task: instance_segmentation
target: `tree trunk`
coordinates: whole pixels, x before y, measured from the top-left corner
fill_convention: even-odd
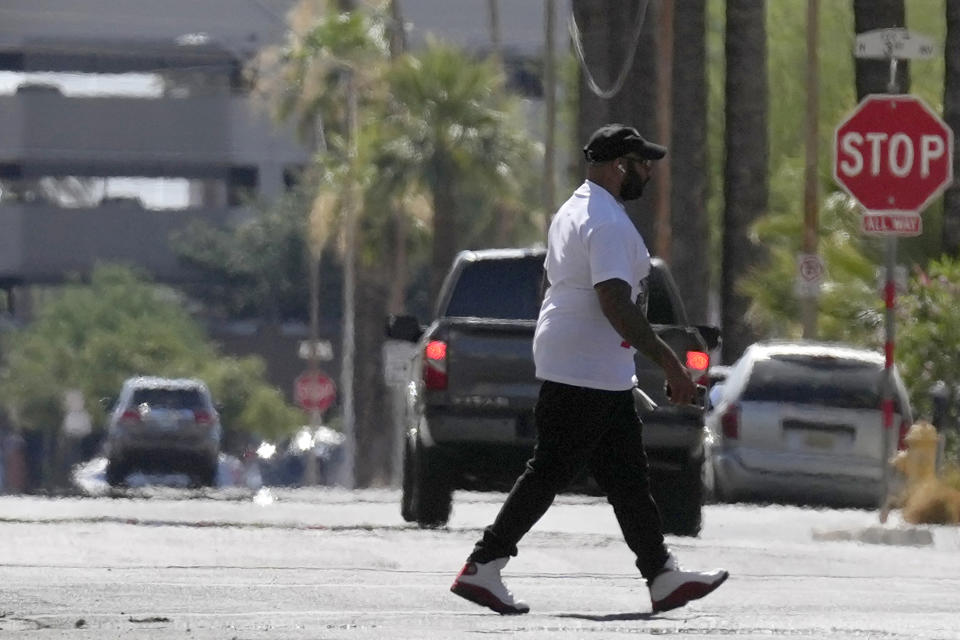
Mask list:
[[[875,29],[905,27],[905,15],[904,0],[853,0],[855,31],[858,34]],[[889,93],[888,87],[890,66],[888,60],[856,59],[855,64],[856,87],[858,101],[869,93]],[[907,60],[900,60],[896,72],[897,93],[907,93],[909,89],[909,66]]]
[[[748,320],[750,300],[737,289],[740,280],[764,261],[765,251],[750,238],[750,226],[766,212],[768,201],[768,150],[765,0],[728,0],[727,5],[725,44],[726,78],[724,193],[722,269],[722,301],[723,361],[732,363],[757,337]]]
[[[707,179],[707,109],[705,0],[681,0],[674,5],[674,60],[680,63],[673,65],[673,121],[670,148],[672,241],[671,246],[671,267],[690,317],[694,323],[707,323],[710,270],[709,229],[706,206]]]
[[[442,151],[438,151],[432,162],[433,164],[431,189],[433,201],[433,240],[432,244],[430,304],[435,306],[444,277],[458,250],[456,243],[457,236],[456,229],[457,218],[456,211],[456,201],[452,188],[454,181],[451,165],[452,161]]]
[[[393,449],[396,445],[394,423],[391,414],[390,395],[385,385],[382,353],[384,341],[384,319],[386,315],[389,289],[385,271],[391,266],[388,262],[384,264],[358,265],[356,315],[356,353],[358,354],[354,386],[356,402],[356,446],[355,479],[357,487],[388,486],[392,477]]]
[[[960,94],[960,0],[946,0],[946,41],[944,49],[944,118],[954,132],[953,183],[945,192],[943,214],[942,251],[952,257],[960,257],[960,150]]]
[[[577,0],[572,6],[581,36],[586,64],[598,84],[605,90],[613,87],[623,66],[630,58],[631,49],[635,47],[635,55],[621,90],[610,98],[597,96],[587,84],[583,68],[580,74],[579,92],[580,106],[578,117],[576,148],[581,148],[595,129],[607,123],[618,122],[634,126],[646,137],[654,140],[656,133],[656,81],[658,0],[639,0],[635,2],[621,2],[617,0]],[[628,203],[627,210],[630,217],[651,248],[655,235],[654,204],[657,198],[655,185],[651,180],[642,199]],[[578,154],[571,169],[572,182],[576,184],[583,180],[585,165],[582,154]],[[646,7],[639,41],[634,44],[634,33],[638,15]]]

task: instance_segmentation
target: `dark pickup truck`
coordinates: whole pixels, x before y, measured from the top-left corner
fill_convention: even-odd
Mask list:
[[[522,471],[535,443],[533,412],[540,385],[534,374],[532,341],[542,296],[544,249],[494,249],[459,253],[441,288],[434,320],[425,328],[412,316],[390,317],[387,329],[388,337],[417,343],[407,390],[401,512],[404,519],[424,527],[442,526],[450,518],[453,490],[507,491]],[[668,534],[695,536],[700,531],[703,497],[704,426],[701,406],[672,406],[664,395],[664,377],[659,367],[638,355],[635,397],[644,426],[644,440],[650,465],[651,483]],[[689,326],[683,305],[666,265],[655,257],[648,283],[648,317],[656,331],[685,361],[696,379],[707,373],[709,352],[718,342],[717,328]],[[570,490],[594,495],[598,489],[586,475]]]

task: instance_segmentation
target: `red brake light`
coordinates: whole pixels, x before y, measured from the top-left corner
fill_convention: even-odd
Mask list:
[[[447,388],[447,380],[446,359],[447,345],[444,341],[435,340],[429,342],[426,346],[424,351],[423,378],[426,388],[430,390],[443,390]]]
[[[441,341],[431,341],[426,345],[425,352],[426,359],[440,361],[445,360],[447,346],[445,342]]]
[[[213,416],[211,412],[202,409],[198,409],[193,411],[196,424],[213,424]]]
[[[699,384],[704,385],[710,384],[707,378],[707,372],[709,368],[710,361],[710,357],[708,353],[699,351],[686,351],[686,365],[693,375],[694,380]]]
[[[141,417],[139,411],[132,409],[126,409],[121,415],[121,420],[140,421]]]
[[[710,358],[707,353],[698,351],[686,351],[686,364],[688,368],[699,371],[705,371],[709,368]]]
[[[738,405],[732,404],[726,408],[720,417],[722,432],[725,438],[736,439],[739,437],[739,417],[740,409]]]

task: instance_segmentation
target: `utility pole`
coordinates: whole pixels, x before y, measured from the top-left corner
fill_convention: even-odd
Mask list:
[[[348,489],[353,489],[355,484],[355,458],[356,452],[354,390],[355,364],[355,345],[356,248],[358,197],[356,183],[356,176],[358,149],[358,121],[356,84],[354,70],[348,67],[344,71],[347,90],[348,147],[349,177],[344,200],[344,264],[343,337],[341,376],[343,433],[345,453],[342,474],[342,485]]]
[[[674,41],[673,30],[674,0],[662,0],[659,17],[660,21],[656,77],[657,77],[657,110],[656,121],[658,138],[664,144],[670,145],[672,133],[672,82]],[[656,232],[655,253],[669,263],[672,243],[671,194],[672,184],[670,172],[670,159],[669,155],[658,163],[654,175],[656,186]]]
[[[556,82],[554,40],[555,20],[555,0],[544,0],[545,18],[544,77],[544,94],[546,129],[544,133],[544,147],[545,151],[542,201],[545,221],[544,232],[549,227],[550,219],[556,209],[555,198],[556,187],[555,183],[556,125]]]

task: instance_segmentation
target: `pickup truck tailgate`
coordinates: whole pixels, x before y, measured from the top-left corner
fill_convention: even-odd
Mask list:
[[[540,384],[535,378],[535,370],[531,354],[535,321],[518,320],[498,321],[464,319],[450,322],[446,332],[448,348],[448,391],[450,404],[465,409],[503,410],[509,412],[529,411],[535,406]]]

